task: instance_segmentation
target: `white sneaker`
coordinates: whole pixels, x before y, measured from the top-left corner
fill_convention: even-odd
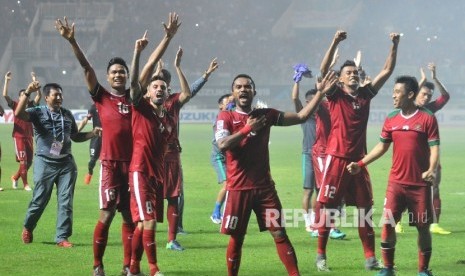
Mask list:
[[[13,176],[11,176],[12,186],[13,189],[18,189],[18,180],[15,180]]]
[[[32,191],[31,187],[29,185],[25,185],[24,188],[25,191]]]

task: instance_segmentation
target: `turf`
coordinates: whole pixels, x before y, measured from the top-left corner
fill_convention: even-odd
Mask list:
[[[53,242],[56,216],[56,198],[54,194],[34,233],[34,243],[27,245],[22,244],[20,236],[26,209],[32,194],[22,190],[11,190],[10,176],[17,169],[11,135],[12,125],[0,125],[0,139],[3,153],[1,186],[6,189],[0,195],[0,275],[92,275],[92,240],[93,230],[98,216],[97,185],[95,176],[89,186],[83,184],[88,158],[88,143],[73,144],[73,150],[79,169],[79,174],[74,203],[74,233],[70,240],[75,244],[75,248],[67,249],[57,248]],[[216,183],[216,177],[209,162],[212,134],[211,126],[204,124],[181,125],[182,158],[185,182],[186,206],[184,217],[184,226],[188,234],[177,237],[181,244],[187,249],[183,252],[172,252],[165,249],[167,223],[159,224],[156,238],[159,264],[165,275],[227,275],[225,253],[229,237],[219,234],[219,226],[214,224],[209,219],[219,187]],[[447,236],[433,235],[433,254],[431,267],[437,275],[463,275],[465,265],[456,264],[457,259],[465,259],[463,247],[465,236],[465,226],[462,212],[465,208],[465,187],[462,174],[465,152],[463,141],[465,130],[461,128],[450,128],[443,126],[441,130],[441,161],[443,168],[441,191],[443,206],[441,225],[454,233]],[[301,206],[302,189],[301,170],[301,129],[297,126],[284,128],[273,127],[270,146],[271,170],[284,208],[298,210]],[[279,260],[272,239],[268,233],[259,233],[255,219],[252,215],[243,249],[240,275],[286,275],[285,271]],[[364,259],[357,229],[352,227],[342,227],[348,238],[341,241],[330,240],[328,246],[328,264],[334,271],[326,275],[375,275],[363,269]],[[314,264],[316,249],[316,239],[310,237],[304,230],[303,223],[289,226],[287,231],[296,251],[302,275],[317,274]],[[406,232],[398,236],[396,252],[396,263],[399,275],[415,275],[417,266],[416,229],[406,227]],[[390,163],[390,153],[369,166],[373,184],[375,204],[374,221],[379,222]],[[104,260],[107,275],[119,275],[121,268],[122,248],[120,238],[121,217],[117,216],[112,224],[109,241]],[[375,144],[381,127],[373,126],[369,128],[369,149]],[[376,251],[380,259],[379,243],[380,228],[376,227]],[[353,209],[349,207],[347,211],[349,222],[353,220]],[[145,257],[142,262],[143,271],[148,271]],[[32,183],[32,170],[28,177]]]

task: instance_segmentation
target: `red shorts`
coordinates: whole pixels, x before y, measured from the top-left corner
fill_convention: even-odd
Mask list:
[[[431,193],[431,186],[423,186],[405,185],[393,182],[389,182],[387,187],[383,215],[386,223],[392,223],[393,218],[395,222],[393,226],[400,220],[403,212],[407,209],[409,218],[409,226],[420,226],[429,225],[432,221],[432,215],[433,211]]]
[[[315,156],[317,155],[312,155],[312,163],[314,171],[314,175],[316,184],[316,188],[319,190],[320,189],[323,177],[323,173],[325,169],[325,157]]]
[[[129,192],[128,175],[129,161],[122,161],[102,160],[101,163],[99,187],[99,205],[100,209],[107,209],[116,207],[119,211],[124,210],[129,210],[129,205],[130,199]]]
[[[130,204],[131,214],[134,222],[154,220],[158,222],[163,222],[163,211],[164,207],[163,202],[163,188],[161,184],[157,183],[154,178],[149,178],[146,174],[139,172],[129,172],[130,180],[130,197],[131,195]]]
[[[227,191],[225,201],[223,217],[221,227],[221,233],[231,235],[235,234],[242,235],[246,234],[248,224],[251,214],[252,209],[256,215],[260,231],[268,230],[273,231],[279,230],[284,228],[281,223],[281,216],[282,206],[274,186],[271,187],[262,189]]]
[[[181,195],[183,181],[181,163],[179,152],[174,153],[168,153],[165,157],[165,181],[163,186],[164,188],[164,198],[177,197]]]
[[[336,207],[341,205],[343,198],[347,206],[368,207],[373,206],[373,196],[370,178],[367,170],[364,166],[359,173],[355,175],[351,175],[345,167],[352,161],[343,158],[327,155],[325,163],[326,168],[323,174],[323,179],[317,199],[320,203],[325,204],[326,207]]]
[[[15,145],[16,161],[19,162],[23,161],[27,164],[31,164],[33,159],[33,138],[31,137],[13,137],[14,143]]]

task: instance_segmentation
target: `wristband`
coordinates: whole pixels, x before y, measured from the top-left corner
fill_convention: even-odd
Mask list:
[[[361,160],[357,162],[357,165],[360,167],[364,167],[367,165]]]
[[[252,131],[252,127],[250,125],[246,124],[243,128],[238,131],[245,136],[246,136]]]
[[[25,91],[25,92],[22,93],[27,97],[29,97],[31,93],[29,91],[29,93]]]

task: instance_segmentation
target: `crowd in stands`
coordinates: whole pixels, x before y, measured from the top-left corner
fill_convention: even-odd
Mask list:
[[[110,57],[119,56],[130,61],[134,42],[147,28],[151,45],[156,45],[161,37],[160,23],[167,20],[167,13],[175,11],[180,15],[182,23],[179,35],[165,56],[168,69],[172,64],[178,44],[186,50],[183,62],[187,78],[192,81],[199,77],[213,57],[218,57],[220,65],[217,75],[210,80],[210,85],[227,87],[232,77],[237,73],[246,72],[252,74],[257,83],[263,85],[292,85],[292,65],[303,62],[309,64],[311,70],[316,74],[328,43],[331,39],[335,29],[344,28],[350,37],[340,50],[342,60],[355,56],[357,50],[362,50],[363,56],[362,63],[368,71],[377,72],[384,62],[384,56],[379,54],[385,52],[389,46],[388,32],[395,31],[403,34],[398,60],[398,67],[417,68],[433,60],[443,70],[458,70],[462,65],[460,57],[465,46],[465,41],[456,38],[457,31],[465,29],[465,20],[456,12],[450,11],[449,5],[439,5],[437,0],[428,3],[418,0],[402,2],[406,10],[410,10],[409,16],[396,10],[398,5],[383,5],[363,1],[358,16],[345,26],[330,26],[326,29],[309,27],[305,29],[289,28],[289,33],[285,36],[272,35],[272,29],[283,16],[293,17],[293,13],[286,12],[291,4],[287,1],[267,1],[266,5],[254,3],[246,0],[224,1],[197,0],[192,2],[181,0],[141,0],[135,1],[115,0],[113,20],[98,37],[98,50],[92,53],[89,58],[97,69],[104,70]],[[76,1],[56,0],[43,1],[35,0],[7,1],[1,6],[0,15],[0,53],[3,53],[10,36],[26,36],[40,3],[76,3]],[[465,8],[465,4],[458,0],[457,4]],[[77,36],[85,36],[79,30],[79,23]],[[448,16],[434,16],[437,14],[448,14]],[[451,75],[450,83],[456,83]],[[94,0],[92,3],[109,1]],[[84,4],[91,0],[80,0]],[[409,73],[418,75],[419,71]],[[427,12],[428,7],[435,7]]]

